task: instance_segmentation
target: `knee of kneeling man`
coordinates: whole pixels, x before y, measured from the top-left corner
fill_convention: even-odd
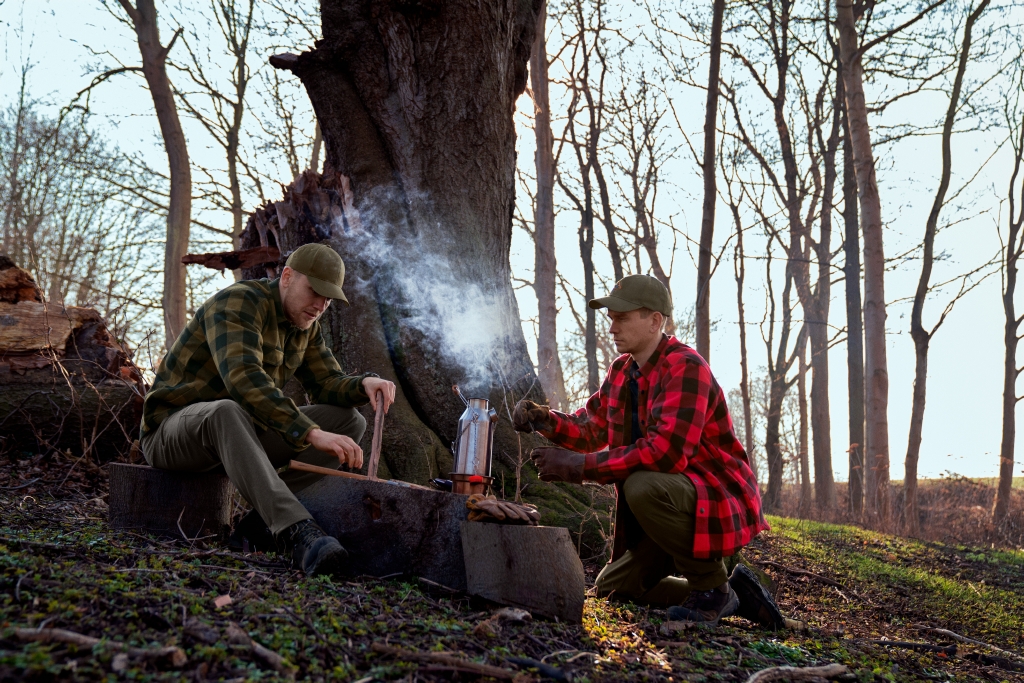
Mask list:
[[[213,414],[220,418],[226,418],[243,417],[252,419],[243,407],[239,403],[232,399],[220,399],[210,403],[210,407]]]
[[[623,484],[623,491],[627,502],[631,508],[640,506],[646,501],[650,500],[658,495],[658,491],[656,487],[652,486],[652,473],[644,471],[631,473]]]

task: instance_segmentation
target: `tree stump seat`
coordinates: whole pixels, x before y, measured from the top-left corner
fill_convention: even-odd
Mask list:
[[[223,471],[192,473],[167,471],[145,465],[110,463],[109,468],[110,492],[108,503],[110,526],[116,529],[141,529],[161,536],[191,539],[214,536],[221,540],[227,539],[230,529],[233,486]]]

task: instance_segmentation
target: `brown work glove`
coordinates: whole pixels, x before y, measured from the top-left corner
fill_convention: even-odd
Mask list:
[[[538,468],[541,480],[546,482],[559,481],[578,484],[582,483],[585,460],[585,454],[579,453],[562,448],[546,447],[534,449],[531,454],[531,458]]]
[[[548,430],[553,426],[550,416],[550,410],[548,406],[539,405],[531,401],[524,399],[518,402],[513,411],[513,424],[516,431],[531,433],[535,431]]]
[[[469,521],[483,521],[497,523],[537,525],[541,514],[536,510],[535,506],[515,503],[510,501],[499,500],[494,497],[480,494],[473,494],[467,500],[466,506],[470,510]]]

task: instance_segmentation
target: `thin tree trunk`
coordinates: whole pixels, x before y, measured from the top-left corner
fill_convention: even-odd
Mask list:
[[[741,373],[740,386],[743,408],[745,447],[747,455],[756,474],[755,459],[753,444],[753,433],[746,338],[744,298],[743,298],[745,275],[745,258],[743,242],[743,231],[738,212],[738,206],[732,207],[737,228],[737,242],[734,259],[734,269],[737,288],[738,323],[739,331]]]
[[[548,93],[548,68],[546,50],[546,2],[538,15],[537,34],[531,55],[530,78],[535,106],[536,168],[537,184],[535,214],[535,270],[534,287],[538,303],[538,335],[537,342],[538,376],[552,409],[562,410],[565,405],[565,392],[563,375],[557,347],[556,264],[554,232],[553,192],[555,168]]]
[[[589,182],[584,181],[585,189],[584,209],[579,230],[579,243],[584,272],[584,298],[588,302],[595,297],[594,265],[593,258],[594,236],[594,221],[592,201],[592,191],[589,186]],[[587,305],[585,323],[585,355],[587,364],[588,394],[592,395],[600,389],[600,375],[597,356],[596,321],[596,311]]]
[[[311,170],[318,173],[320,172],[320,157],[323,139],[319,122],[317,121],[315,125],[314,140],[313,138],[310,166]]]
[[[938,221],[951,178],[951,139],[970,51],[973,26],[991,0],[982,0],[966,21],[956,74],[944,122],[941,141],[942,164],[939,185],[926,224],[923,246],[922,269],[913,303],[911,321],[911,334],[915,347],[915,375],[909,436],[905,465],[904,490],[904,523],[906,533],[913,535],[919,533],[919,518],[917,496],[917,472],[922,436],[926,397],[926,386],[929,344],[932,337],[944,319],[944,315],[930,332],[923,326],[923,309],[930,285],[930,280],[934,259],[934,244]]]
[[[704,129],[704,147],[702,163],[704,190],[700,241],[699,246],[695,309],[696,345],[699,354],[710,362],[710,286],[715,207],[717,200],[716,165],[715,161],[722,34],[725,0],[714,0],[709,61],[709,71]]]
[[[888,424],[887,420],[888,378],[885,331],[884,258],[881,208],[870,136],[857,31],[851,3],[837,3],[836,22],[838,28],[845,94],[856,174],[864,239],[864,323],[867,391],[866,420],[866,461],[873,470],[875,512],[882,527],[887,527],[890,521]]]
[[[1016,366],[1016,353],[1020,337],[1018,331],[1023,318],[1016,315],[1014,300],[1019,260],[1024,249],[1021,232],[1024,225],[1024,182],[1018,187],[1018,180],[1024,160],[1024,117],[1012,125],[1017,125],[1014,147],[1014,164],[1008,187],[1008,235],[1004,248],[1003,259],[1004,285],[1002,295],[1004,314],[1004,384],[1002,406],[1002,430],[998,486],[992,511],[992,522],[997,525],[1003,523],[1007,516],[1012,495],[1013,469],[1015,461],[1015,410],[1019,399],[1016,392],[1016,382],[1022,370]]]
[[[187,323],[186,270],[181,261],[188,251],[191,210],[191,175],[187,147],[166,69],[166,58],[180,30],[165,47],[160,43],[155,0],[137,0],[135,7],[127,0],[118,0],[132,21],[135,30],[143,64],[143,72],[152,98],[169,164],[170,186],[164,265],[164,288],[162,302],[164,315],[165,343],[169,349]]]
[[[861,312],[861,280],[858,211],[856,196],[857,185],[848,122],[844,111],[843,118],[844,129],[843,150],[844,171],[843,182],[844,207],[843,214],[845,234],[844,245],[845,262],[844,269],[844,278],[846,294],[849,440],[849,509],[859,519],[863,513],[865,481],[866,473],[863,460],[864,434],[864,387],[863,334]]]
[[[798,379],[797,383],[798,393],[799,425],[799,449],[800,483],[799,517],[807,519],[810,515],[813,495],[811,482],[808,449],[808,411],[806,385],[806,375],[808,368],[806,360],[806,346],[802,346],[799,350],[798,361]],[[816,470],[815,481],[819,478]]]

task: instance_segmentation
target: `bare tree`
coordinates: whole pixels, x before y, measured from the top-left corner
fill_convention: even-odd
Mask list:
[[[799,515],[804,518],[809,517],[811,512],[813,495],[810,474],[810,469],[808,447],[808,433],[809,429],[806,382],[808,367],[806,360],[806,344],[800,348],[798,356],[797,385],[797,390],[799,417],[799,448],[798,452],[799,462],[800,484]]]
[[[167,235],[164,259],[164,282],[163,301],[165,342],[169,348],[187,322],[187,287],[185,267],[181,260],[188,251],[191,217],[192,188],[191,171],[186,142],[166,66],[167,58],[182,29],[176,31],[166,46],[161,44],[155,0],[136,0],[134,5],[128,0],[118,0],[129,20],[136,35],[142,61],[142,68],[154,105],[169,164],[170,178],[167,218]]]
[[[914,297],[911,318],[911,334],[915,348],[915,374],[909,435],[905,465],[904,488],[904,528],[908,534],[919,533],[919,517],[917,497],[917,471],[922,437],[926,396],[926,387],[929,344],[958,299],[977,284],[967,287],[966,276],[956,297],[950,300],[931,330],[924,328],[923,317],[925,301],[931,288],[931,278],[934,262],[934,247],[940,214],[944,206],[951,179],[952,167],[951,141],[957,114],[963,106],[962,95],[965,74],[971,51],[974,27],[991,0],[982,0],[966,18],[958,63],[942,128],[941,139],[941,167],[939,183],[930,212],[926,221],[923,243],[922,268]]]
[[[548,79],[548,60],[546,46],[546,1],[538,14],[537,31],[530,62],[530,73],[535,115],[534,119],[536,182],[534,221],[534,279],[533,286],[538,302],[538,329],[537,342],[538,376],[553,410],[563,410],[566,405],[565,388],[557,341],[556,264],[555,245],[554,182],[556,170],[551,125]]]
[[[722,34],[725,0],[713,0],[709,61],[709,70],[704,128],[704,148],[702,160],[704,191],[698,261],[695,310],[696,314],[697,352],[710,362],[710,288],[715,210],[717,201],[715,152],[718,115],[719,82],[722,46]]]
[[[1010,175],[1007,192],[1007,232],[1005,241],[1001,238],[1002,301],[1004,312],[1004,344],[1005,350],[1003,376],[1002,421],[998,487],[992,511],[993,523],[1000,524],[1006,519],[1012,494],[1013,470],[1015,459],[1015,408],[1021,398],[1017,396],[1016,381],[1024,370],[1016,365],[1016,353],[1021,336],[1019,330],[1024,316],[1017,316],[1014,298],[1021,255],[1024,251],[1024,181],[1021,176],[1024,165],[1024,107],[1021,102],[1024,91],[1024,51],[1016,58],[1014,77],[1007,91],[1004,113],[1013,150],[1013,169]]]

